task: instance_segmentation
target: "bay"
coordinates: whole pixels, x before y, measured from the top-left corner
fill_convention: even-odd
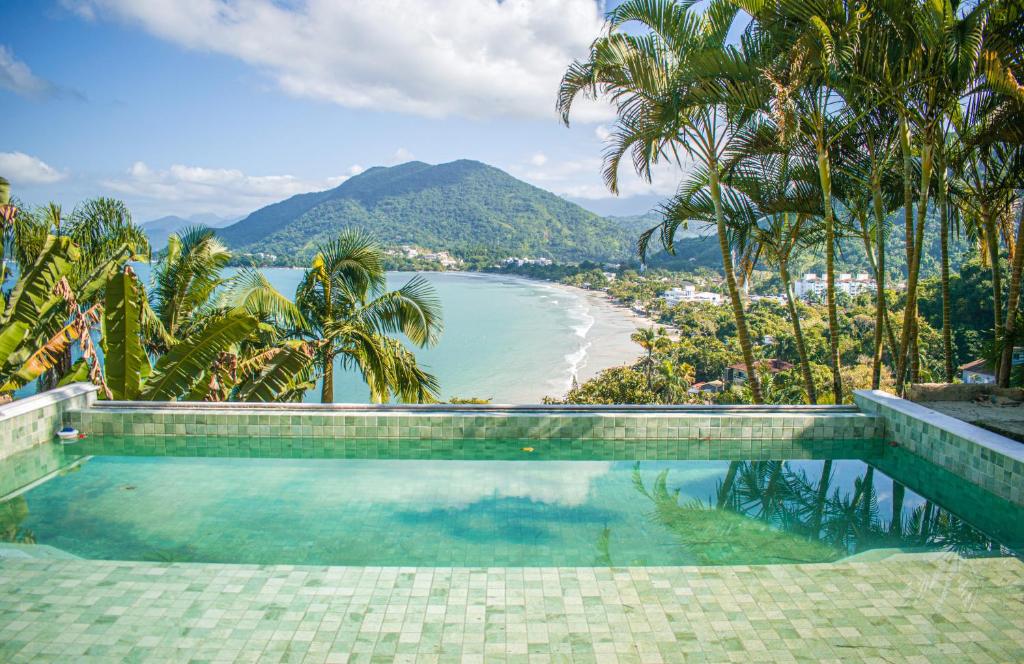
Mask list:
[[[436,346],[414,349],[419,363],[439,378],[442,399],[477,397],[508,404],[538,403],[545,396],[563,396],[575,379],[582,382],[607,367],[633,362],[639,350],[628,338],[639,324],[630,311],[614,306],[595,294],[550,283],[502,275],[456,272],[427,272],[422,274],[435,288],[442,305],[445,330]],[[358,372],[345,368],[338,362],[335,383],[335,402],[366,403],[370,393]],[[302,269],[270,268],[262,270],[272,284],[285,295],[292,298],[303,275]],[[415,274],[410,272],[388,272],[388,288],[399,288]],[[148,288],[150,267],[138,264],[135,269]],[[307,402],[319,401],[320,385],[304,397]]]

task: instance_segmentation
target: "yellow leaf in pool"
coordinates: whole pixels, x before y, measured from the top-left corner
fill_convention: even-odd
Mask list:
[[[535,448],[531,447],[524,447],[520,449],[525,452],[533,452]]]

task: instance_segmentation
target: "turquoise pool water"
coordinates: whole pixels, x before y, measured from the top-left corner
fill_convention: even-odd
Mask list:
[[[261,459],[131,456],[92,456],[0,504],[0,538],[45,544],[84,558],[106,559],[334,565],[463,566],[573,566],[700,565],[829,562],[851,556],[883,556],[894,550],[954,550],[966,555],[1007,555],[1021,547],[1021,511],[897,449],[869,459],[803,459],[784,461],[433,460],[405,459]]]

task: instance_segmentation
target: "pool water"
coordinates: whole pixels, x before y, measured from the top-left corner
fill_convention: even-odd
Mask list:
[[[980,491],[898,449],[876,459],[761,461],[567,461],[356,459],[270,459],[128,456],[92,456],[0,504],[0,539],[48,545],[80,557],[95,559],[378,566],[622,566],[802,563],[887,555],[896,550],[953,550],[964,555],[1009,555],[1021,548],[1021,510]],[[930,487],[940,491],[943,507],[934,501]]]

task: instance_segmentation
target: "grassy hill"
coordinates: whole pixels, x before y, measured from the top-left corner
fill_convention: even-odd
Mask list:
[[[463,160],[437,165],[411,162],[391,167],[374,167],[328,191],[298,195],[261,209],[219,232],[226,243],[239,253],[268,253],[278,256],[278,262],[305,262],[317,244],[332,239],[344,228],[353,227],[369,231],[384,245],[412,244],[435,250],[448,250],[457,255],[477,255],[545,257],[560,261],[595,260],[620,260],[631,256],[636,236],[632,224],[603,218],[551,193],[528,184],[496,168],[475,161]]]

